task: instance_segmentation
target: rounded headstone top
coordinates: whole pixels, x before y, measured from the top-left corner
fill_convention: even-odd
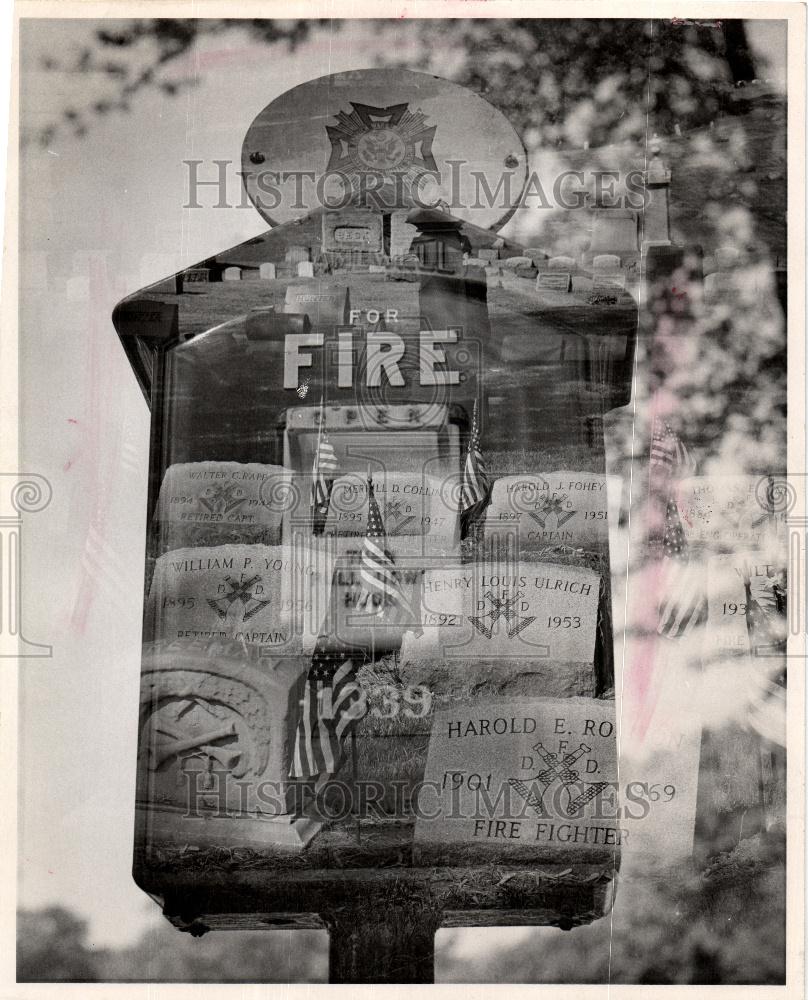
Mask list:
[[[439,77],[398,69],[367,69],[329,75],[301,84],[275,99],[255,118],[246,135],[242,150],[243,178],[248,195],[262,216],[273,225],[299,219],[314,211],[360,203],[383,210],[437,207],[450,210],[453,216],[483,228],[498,228],[511,216],[527,180],[527,154],[518,135],[504,114],[472,91]]]

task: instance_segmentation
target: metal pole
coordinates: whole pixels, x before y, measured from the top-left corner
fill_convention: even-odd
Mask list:
[[[355,903],[321,914],[329,930],[329,983],[399,984],[434,983],[434,936],[440,924],[440,914],[419,901],[385,903],[382,899],[363,905]]]

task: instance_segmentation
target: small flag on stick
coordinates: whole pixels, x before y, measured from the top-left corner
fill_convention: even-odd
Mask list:
[[[465,537],[470,524],[486,506],[489,500],[490,484],[481,445],[478,415],[478,401],[475,400],[471,429],[464,467],[462,472],[459,508],[461,524],[461,536]]]
[[[357,671],[363,656],[352,649],[329,649],[327,644],[330,637],[327,631],[318,638],[307,675],[296,734],[290,774],[291,778],[308,778],[333,775],[343,764],[345,739],[367,712],[367,699],[357,680]]]
[[[667,422],[655,418],[653,426],[650,460],[652,468],[667,470],[672,476],[678,479],[695,474],[696,463],[683,441]]]
[[[655,418],[650,460],[652,469],[664,474],[667,493],[662,548],[665,593],[659,607],[658,633],[669,638],[677,638],[685,635],[706,620],[708,607],[702,565],[692,562],[675,498],[675,485],[678,480],[695,473],[695,461],[679,435],[665,422]]]
[[[703,568],[690,562],[687,544],[675,500],[671,497],[667,502],[665,529],[663,539],[663,570],[665,574],[665,594],[660,604],[658,630],[659,634],[671,638],[677,638],[686,634],[693,628],[707,620],[707,600],[703,583]]]
[[[339,465],[336,454],[327,434],[325,423],[325,411],[321,400],[319,431],[312,472],[312,489],[310,506],[312,510],[313,533],[320,536],[324,530],[334,483],[339,474]]]
[[[385,531],[380,510],[375,496],[372,478],[368,478],[368,522],[360,559],[360,578],[361,588],[356,608],[381,614],[392,612],[396,620],[406,619],[413,624],[416,619],[410,603],[403,590],[393,558],[387,548]]]

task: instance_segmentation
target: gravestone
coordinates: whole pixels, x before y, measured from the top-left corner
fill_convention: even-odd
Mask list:
[[[593,293],[607,293],[616,289],[621,290],[625,289],[626,281],[626,274],[622,272],[603,272],[595,271],[593,274]]]
[[[415,855],[419,863],[438,863],[449,849],[467,848],[470,856],[486,858],[489,862],[524,857],[539,859],[605,861],[624,843],[616,790],[618,781],[614,702],[584,698],[540,699],[499,702],[483,698],[475,704],[462,704],[436,713],[431,732],[425,777],[415,827]]]
[[[374,491],[390,546],[397,553],[444,552],[456,544],[458,529],[458,509],[442,479],[417,471],[411,473],[390,472],[374,477]],[[367,481],[356,475],[347,475],[336,480],[331,495],[331,501],[325,526],[325,533],[343,538],[364,538],[367,530]]]
[[[538,269],[532,265],[527,266],[520,266],[515,269],[515,273],[517,277],[525,279],[532,280],[536,278],[538,274]]]
[[[159,523],[158,534],[161,551],[192,545],[212,545],[230,542],[259,542],[265,544],[278,544],[281,538],[282,504],[272,499],[278,492],[282,493],[291,479],[291,473],[280,466],[254,463],[220,462],[177,463],[167,469],[160,491],[154,518]]]
[[[241,279],[241,268],[231,266],[225,268],[222,274],[222,281],[237,281]]]
[[[533,260],[529,256],[519,255],[507,258],[502,261],[502,267],[508,269],[514,270],[521,266],[533,267]]]
[[[500,539],[513,534],[521,551],[560,545],[572,548],[583,546],[604,546],[608,544],[609,479],[605,475],[568,471],[561,471],[538,475],[513,475],[495,480],[485,520],[485,537]],[[611,477],[612,490],[620,487],[616,477]]]
[[[539,272],[537,278],[537,289],[547,289],[565,292],[569,292],[572,286],[570,273],[556,270],[551,271]]]
[[[316,286],[295,284],[287,286],[283,310],[287,313],[308,315],[311,325],[339,326],[348,324],[350,306],[349,291],[347,287],[320,284]]]
[[[304,651],[301,637],[302,615],[311,596],[304,590],[303,581],[311,575],[310,553],[298,546],[221,545],[173,550],[157,559],[144,617],[144,633],[156,640],[192,639],[197,640],[232,640],[247,646],[258,647],[260,657],[277,651],[297,654]],[[322,617],[312,631],[316,632],[328,608],[325,602],[313,610]],[[320,575],[330,581],[329,562],[325,560]]]
[[[388,268],[384,265],[374,264],[370,264],[368,268],[368,274],[385,274]]]
[[[570,271],[576,267],[576,263],[573,257],[563,255],[550,258],[547,265],[548,269],[552,271]]]
[[[547,563],[491,559],[486,562],[455,565],[425,570],[421,598],[422,636],[407,636],[401,651],[401,660],[422,661],[438,658],[446,662],[474,659],[487,663],[501,663],[503,668],[512,669],[514,663],[522,662],[550,672],[577,672],[568,665],[593,663],[601,577],[591,570]]]
[[[276,276],[276,268],[274,263],[270,262],[264,262],[259,267],[259,278],[263,280],[275,280]]]
[[[594,257],[592,263],[593,270],[598,271],[604,271],[608,272],[619,269],[621,261],[619,256],[612,254],[599,254]]]
[[[713,556],[704,561],[708,608],[707,622],[702,635],[703,653],[707,666],[718,658],[755,655],[766,658],[780,658],[774,645],[786,637],[785,618],[777,612],[774,584],[780,582],[784,564],[768,561],[766,554],[751,550]],[[762,630],[755,636],[750,636],[748,597],[759,604],[768,617],[768,631]],[[751,594],[747,596],[745,582],[748,578]]]
[[[492,248],[479,248],[477,251],[477,257],[481,260],[491,264],[499,260],[499,250]]]
[[[785,525],[786,511],[780,501],[768,495],[771,488],[783,483],[783,476],[767,477],[736,475],[693,477],[681,481],[675,492],[675,501],[686,540],[689,545],[708,552],[734,551],[740,548],[768,548],[781,549]]]
[[[540,248],[525,248],[524,254],[531,258],[532,262],[535,264],[543,263],[549,259],[549,254],[544,250]]]
[[[309,657],[275,657],[262,660],[246,655],[241,643],[218,639],[210,641],[181,640],[151,643],[144,647],[140,701],[138,772],[136,800],[136,847],[149,850],[156,840],[167,846],[200,851],[219,846],[300,851],[320,829],[323,823],[295,814],[295,783],[288,778],[295,729]]]
[[[312,262],[308,261],[300,261],[297,265],[297,276],[305,278],[314,278],[314,266]]]

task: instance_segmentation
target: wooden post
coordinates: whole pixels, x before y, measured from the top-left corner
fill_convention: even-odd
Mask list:
[[[415,900],[372,907],[354,902],[321,914],[329,930],[329,983],[372,983],[409,984],[434,982],[434,936],[440,924],[440,914],[420,901]]]

